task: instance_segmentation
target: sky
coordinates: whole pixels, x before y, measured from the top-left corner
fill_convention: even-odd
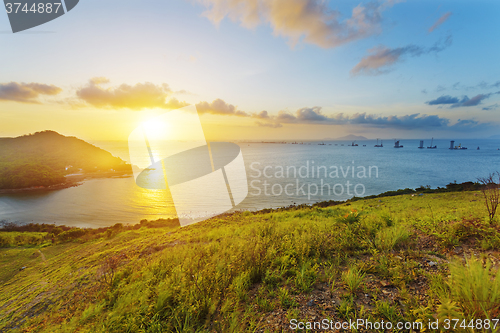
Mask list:
[[[500,134],[500,68],[498,64],[500,32],[500,3],[496,1],[409,1],[233,0],[105,0],[82,0],[73,10],[55,20],[23,32],[12,34],[7,14],[0,14],[0,137],[18,136],[48,129],[87,140],[125,140],[140,123],[160,114],[192,104],[197,105],[207,140],[319,140],[353,134],[373,138],[484,138]]]

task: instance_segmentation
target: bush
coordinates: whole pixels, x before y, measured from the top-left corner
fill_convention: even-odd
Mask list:
[[[361,214],[356,211],[358,210],[352,209],[351,211],[338,219],[339,221],[340,222],[346,224],[351,224],[359,222],[361,215]]]
[[[11,246],[10,239],[11,238],[7,237],[0,235],[0,248],[8,247]]]
[[[76,239],[86,234],[86,231],[83,229],[78,228],[75,228],[68,230],[61,233],[57,236],[58,240],[63,241],[67,241]]]

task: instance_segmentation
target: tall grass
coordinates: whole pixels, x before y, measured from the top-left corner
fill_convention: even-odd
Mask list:
[[[415,236],[425,234],[426,239],[434,239],[437,246],[442,244],[434,234],[445,230],[454,221],[463,221],[483,203],[474,201],[474,193],[448,193],[431,198],[434,207],[432,219],[429,214],[427,195],[416,197],[406,196],[351,202],[351,206],[309,207],[262,213],[244,213],[211,220],[180,229],[164,228],[150,228],[141,224],[140,229],[122,230],[109,239],[103,236],[80,243],[55,244],[46,250],[47,261],[38,264],[39,258],[30,253],[30,264],[23,272],[18,269],[26,264],[12,264],[13,273],[5,274],[0,269],[0,278],[9,279],[9,289],[4,290],[6,303],[21,296],[39,281],[47,279],[48,285],[78,286],[78,293],[89,298],[78,303],[67,296],[58,308],[50,308],[37,319],[28,319],[29,324],[41,332],[74,331],[117,332],[240,332],[265,331],[269,311],[284,313],[285,318],[297,318],[305,315],[304,308],[308,311],[318,311],[319,306],[306,306],[310,291],[325,297],[325,302],[344,318],[360,316],[360,298],[368,300],[360,290],[371,296],[366,316],[396,319],[400,317],[427,319],[437,313],[442,318],[457,316],[498,318],[499,291],[500,279],[490,263],[468,260],[466,267],[456,261],[450,267],[450,279],[444,265],[433,267],[429,275],[423,275],[430,250],[406,246]],[[483,223],[485,233],[472,234],[473,228],[453,228],[451,235],[468,234],[457,242],[488,234],[498,238],[498,230]],[[395,304],[380,286],[387,281],[398,288],[391,288],[391,296],[402,295],[404,289],[410,295]],[[106,257],[127,254],[116,267],[105,267]],[[431,291],[427,300],[421,299],[413,286],[427,293],[429,284]],[[98,267],[108,275],[108,283],[99,283]],[[14,248],[7,248],[4,253],[20,253]],[[4,328],[8,319],[4,323],[0,312],[0,330]],[[473,216],[474,221],[482,221],[480,216]],[[0,257],[6,266],[8,257]],[[370,283],[366,283],[366,274],[370,274]],[[31,292],[32,300],[38,293]],[[14,281],[10,276],[21,277]]]
[[[410,239],[411,234],[404,225],[398,225],[392,227],[379,230],[375,238],[374,245],[375,243],[376,248],[382,251],[389,251],[395,248],[407,243]]]
[[[469,257],[464,266],[460,261],[455,261],[450,264],[450,270],[451,276],[449,281],[450,295],[452,300],[459,304],[466,316],[478,318],[498,318],[500,315],[500,272],[492,268],[492,262],[488,259],[483,262],[473,257]]]
[[[355,293],[360,287],[365,278],[365,274],[355,266],[351,266],[348,270],[342,273],[342,280],[345,284],[351,293]]]

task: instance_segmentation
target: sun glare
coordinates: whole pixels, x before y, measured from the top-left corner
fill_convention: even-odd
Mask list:
[[[172,140],[171,135],[172,133],[170,124],[166,122],[159,122],[154,119],[152,119],[142,123],[143,128],[145,133],[150,140],[159,140],[157,141]]]

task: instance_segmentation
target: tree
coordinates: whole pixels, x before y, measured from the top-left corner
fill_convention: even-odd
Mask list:
[[[494,219],[499,202],[500,198],[500,174],[498,171],[495,173],[491,173],[486,177],[481,177],[477,180],[482,184],[481,191],[484,197],[486,206],[488,211],[489,219],[491,225]]]

